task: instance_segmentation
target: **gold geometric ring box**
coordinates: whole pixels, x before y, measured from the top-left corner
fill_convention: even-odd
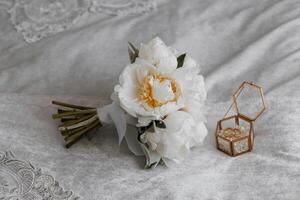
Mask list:
[[[253,149],[254,137],[254,123],[259,116],[266,110],[266,104],[264,99],[263,88],[251,82],[244,81],[239,87],[233,94],[233,101],[231,105],[225,114],[222,119],[217,122],[216,130],[215,135],[217,148],[223,152],[231,156],[236,156],[250,151]],[[234,113],[228,117],[228,113],[234,109]]]

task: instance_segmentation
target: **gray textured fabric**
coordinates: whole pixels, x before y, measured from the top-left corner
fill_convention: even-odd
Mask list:
[[[22,36],[15,31],[4,8],[8,4],[1,4],[0,22],[0,151],[12,150],[20,157],[30,161],[54,175],[66,189],[71,189],[84,199],[161,199],[280,199],[295,200],[299,199],[300,173],[300,137],[298,132],[300,117],[300,82],[299,78],[300,44],[300,5],[298,0],[277,1],[273,0],[214,0],[165,1],[158,1],[157,10],[146,14],[135,16],[99,18],[95,17],[87,19],[68,30],[29,45],[24,42]],[[63,141],[56,129],[58,123],[50,119],[54,109],[50,104],[51,99],[94,105],[103,105],[109,101],[109,97],[121,71],[128,61],[127,49],[127,41],[137,43],[151,39],[154,35],[158,35],[169,45],[189,53],[202,64],[202,72],[206,79],[206,87],[208,91],[208,113],[207,122],[209,133],[202,147],[194,149],[184,164],[170,169],[160,166],[150,171],[143,170],[144,159],[132,155],[123,143],[119,149],[115,130],[110,127],[103,128],[91,141],[83,140],[70,149],[63,148]],[[213,132],[217,121],[230,103],[231,92],[244,80],[251,80],[265,88],[268,110],[255,125],[256,136],[253,152],[234,158],[230,158],[215,149]]]
[[[256,134],[253,152],[238,157],[232,158],[215,149],[214,142],[214,132],[215,124],[230,102],[210,103],[208,119],[209,134],[202,147],[194,149],[183,164],[170,169],[160,165],[153,170],[144,170],[144,158],[134,156],[123,143],[119,149],[116,131],[108,127],[103,128],[90,140],[84,139],[70,149],[64,149],[63,141],[55,127],[59,124],[51,119],[51,113],[56,110],[48,104],[52,98],[94,105],[98,104],[96,99],[77,97],[45,96],[1,95],[0,102],[0,111],[2,116],[0,122],[1,151],[12,149],[19,157],[26,158],[54,176],[65,189],[71,189],[84,199],[142,199],[146,198],[151,199],[253,199],[299,199],[299,188],[300,184],[299,171],[299,161],[300,139],[298,131],[300,110],[299,109],[300,99],[282,98],[267,98],[269,111],[261,117],[255,127]]]

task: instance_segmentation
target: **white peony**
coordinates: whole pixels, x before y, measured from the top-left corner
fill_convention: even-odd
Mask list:
[[[162,158],[167,165],[171,161],[178,163],[182,162],[187,154],[189,153],[190,148],[199,145],[203,140],[207,133],[207,130],[203,122],[196,123],[194,119],[189,113],[182,111],[176,111],[168,115],[164,120],[167,128],[163,129],[157,128],[155,132],[146,132],[144,138],[149,144],[151,150],[157,152]]]
[[[180,54],[165,45],[160,38],[155,38],[147,44],[141,44],[138,56],[135,61],[124,69],[119,79],[119,84],[115,88],[115,93],[119,102],[121,107],[129,114],[134,117],[138,118],[138,126],[146,126],[153,120],[164,120],[166,127],[165,129],[158,129],[154,133],[146,132],[145,137],[149,144],[152,150],[157,152],[163,158],[179,162],[183,160],[184,156],[188,153],[190,148],[201,143],[207,132],[205,125],[203,123],[203,107],[206,96],[203,77],[199,74],[200,70],[199,65],[186,54],[182,67],[178,68],[177,58]]]

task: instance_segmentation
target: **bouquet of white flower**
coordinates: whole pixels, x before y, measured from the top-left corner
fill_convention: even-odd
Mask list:
[[[78,106],[57,102],[52,102],[59,106],[58,113],[53,115],[53,118],[61,118],[63,122],[59,129],[67,142],[67,148],[73,144],[90,130],[101,126],[106,123],[112,123],[116,126],[119,138],[119,144],[125,138],[129,148],[135,155],[146,155],[146,168],[155,167],[158,163],[163,162],[168,166],[173,162],[180,163],[189,152],[190,148],[201,144],[207,133],[206,127],[204,123],[204,116],[206,93],[203,77],[199,74],[200,68],[198,64],[185,53],[180,53],[176,50],[170,47],[166,46],[160,38],[155,38],[146,44],[141,44],[139,49],[130,43],[128,49],[131,63],[125,67],[119,78],[119,84],[115,86],[111,104],[100,108],[95,108]]]

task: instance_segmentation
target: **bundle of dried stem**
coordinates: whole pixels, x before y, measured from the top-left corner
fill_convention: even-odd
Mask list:
[[[53,119],[61,119],[62,124],[58,126],[58,130],[60,131],[66,142],[66,148],[70,147],[88,133],[102,126],[101,122],[97,115],[97,111],[96,108],[76,105],[55,101],[51,102],[58,107],[56,113],[52,115]]]

